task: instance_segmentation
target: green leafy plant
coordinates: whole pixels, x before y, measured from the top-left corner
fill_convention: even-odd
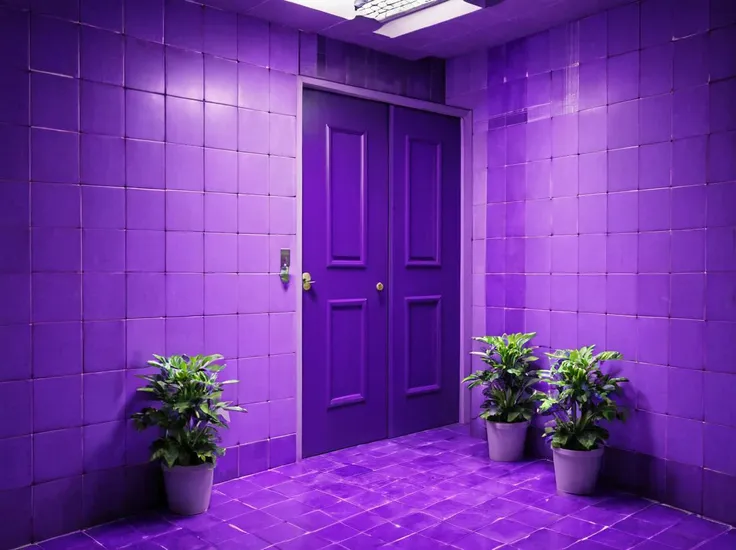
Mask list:
[[[554,448],[583,451],[594,450],[607,441],[609,433],[601,424],[606,421],[625,420],[625,411],[613,398],[620,393],[620,383],[629,382],[627,378],[613,376],[602,371],[600,366],[606,361],[623,359],[621,352],[605,351],[594,355],[594,345],[577,349],[557,351],[548,355],[551,361],[549,369],[539,371],[540,377],[548,386],[548,390],[541,403],[539,412],[544,415],[551,415],[555,417],[547,423],[544,434]]]
[[[191,466],[216,462],[217,457],[224,454],[224,449],[219,446],[220,440],[218,429],[227,427],[231,412],[247,412],[242,408],[222,399],[223,387],[228,384],[235,384],[237,380],[218,381],[218,374],[226,365],[216,363],[224,358],[220,355],[197,356],[175,355],[166,358],[155,354],[154,359],[147,363],[159,370],[156,374],[140,376],[148,382],[137,390],[149,394],[160,406],[147,407],[132,415],[136,427],[141,430],[151,427],[158,427],[163,434],[151,444],[151,460],[162,460],[168,466]]]
[[[516,333],[506,335],[477,337],[473,339],[488,345],[484,350],[471,352],[472,355],[479,356],[487,366],[485,369],[476,371],[462,381],[467,384],[469,389],[482,386],[485,400],[481,406],[482,411],[479,416],[487,421],[507,423],[523,422],[531,419],[534,413],[537,401],[542,397],[533,387],[538,381],[532,364],[539,359],[533,353],[534,347],[527,345],[537,333]]]

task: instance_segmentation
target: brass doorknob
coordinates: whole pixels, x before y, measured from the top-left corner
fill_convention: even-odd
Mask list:
[[[302,276],[302,286],[304,291],[309,291],[314,283],[316,283],[316,281],[312,280],[311,275],[309,272],[305,272]]]
[[[376,290],[380,292],[381,291],[383,291],[384,287],[383,283],[382,282],[378,282],[376,285]]]

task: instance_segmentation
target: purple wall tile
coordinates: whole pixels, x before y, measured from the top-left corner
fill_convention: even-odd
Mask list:
[[[163,349],[165,344],[165,324],[163,319],[128,319],[126,322],[126,366],[129,368],[143,368],[149,357],[159,349]]]
[[[169,142],[198,146],[204,146],[204,120],[203,115],[204,111],[202,102],[189,99],[167,96],[166,103],[166,135]]]
[[[641,47],[643,48],[671,41],[672,37],[672,4],[664,0],[647,0],[641,4],[640,12],[641,22]]]
[[[643,99],[638,102],[639,106],[639,115],[640,143],[652,143],[668,141],[671,139],[672,114],[672,107],[671,96],[668,94]]]
[[[191,355],[204,353],[204,332],[203,317],[199,315],[189,317],[171,318],[166,321],[166,344],[167,354],[184,354]],[[193,289],[195,300],[200,297],[196,295],[199,290]],[[198,308],[198,304],[194,304],[191,309]],[[188,276],[178,276],[183,278]],[[192,289],[184,289],[188,291]]]
[[[143,139],[163,141],[165,133],[165,105],[164,96],[130,89],[125,91],[125,137]]]
[[[0,175],[3,179],[21,181],[28,180],[29,174],[29,157],[28,140],[29,132],[27,128],[5,125],[0,125],[0,142],[3,146],[0,155]]]
[[[29,13],[17,10],[5,9],[0,20],[0,25],[2,40],[1,44],[3,51],[8,55],[4,58],[4,62],[15,67],[27,68],[29,57],[29,37],[28,33],[29,25]]]
[[[80,153],[81,158],[80,175],[82,183],[91,185],[120,186],[125,186],[125,142],[122,138],[84,134],[81,136]]]
[[[204,11],[202,6],[186,2],[181,2],[177,0],[165,0],[165,15],[164,19],[165,37],[166,43],[179,47],[202,52],[203,48],[203,37]]]
[[[84,372],[96,372],[122,369],[125,365],[125,322],[121,320],[117,321],[89,322],[83,324],[84,344]]]
[[[230,59],[237,59],[237,15],[233,13],[205,7],[204,13],[203,30],[203,47],[205,52],[214,55]]]
[[[673,27],[673,38],[680,38],[704,32],[708,30],[709,22],[709,3],[692,0],[684,0],[677,10],[673,10],[673,17],[672,21]]]
[[[124,416],[124,400],[125,394],[124,390],[125,378],[123,371],[114,371],[112,372],[88,374],[83,375],[84,408],[83,415],[85,425],[94,424],[116,420],[122,420]]]
[[[137,39],[127,35],[125,45],[125,87],[160,93],[164,93],[165,87],[165,66],[164,49],[162,45]]]
[[[736,176],[736,163],[733,158],[733,156],[728,154],[728,151],[732,151],[734,146],[736,146],[736,132],[723,132],[725,133],[712,134],[709,136],[708,163],[708,182],[713,182],[732,181]]]
[[[702,371],[687,369],[673,368],[669,370],[668,379],[668,394],[670,398],[668,401],[667,413],[673,415],[683,418],[687,418],[695,420],[702,420],[704,413],[704,377]]]
[[[60,20],[34,14],[31,19],[30,67],[36,70],[75,77],[79,75],[79,26],[73,22]]]
[[[635,51],[625,54],[608,58],[607,74],[608,82],[608,104],[639,98],[639,76],[640,72],[639,63],[639,52]]]
[[[123,73],[124,45],[123,36],[119,34],[89,27],[81,27],[80,46],[80,78],[119,86],[123,85]]]
[[[62,0],[58,1],[48,0],[31,0],[30,5],[33,10],[43,14],[75,21],[79,19],[79,0]]]
[[[269,26],[266,22],[245,16],[239,15],[237,24],[238,40],[238,48],[237,55],[239,60],[263,67],[269,67]]]
[[[607,145],[609,149],[615,149],[637,145],[639,141],[639,122],[638,101],[630,101],[609,106],[607,116]]]
[[[83,526],[82,501],[83,482],[81,475],[39,484],[34,487],[33,494],[34,526],[33,535],[35,540],[42,540],[77,530]]]
[[[5,345],[9,353],[9,358],[8,365],[0,371],[0,380],[4,381],[21,380],[30,378],[31,370],[31,331],[29,326],[25,325],[10,325],[0,327],[0,344]]]
[[[730,52],[736,43],[736,13],[721,1],[674,4],[665,0],[644,0],[592,16],[567,27],[579,30],[579,54],[569,51],[559,27],[486,53],[487,101],[474,109],[476,116],[494,115],[493,131],[475,128],[474,139],[485,154],[475,156],[475,214],[474,251],[485,251],[485,332],[507,331],[522,317],[525,330],[538,330],[538,344],[553,347],[594,343],[623,351],[630,361],[626,370],[639,397],[630,424],[612,441],[638,456],[634,471],[650,471],[647,481],[636,485],[644,493],[688,510],[732,518],[705,468],[726,469],[715,454],[731,434],[722,429],[733,424],[726,394],[731,388],[733,369],[715,352],[732,339],[736,314],[732,298],[736,289],[734,243],[733,189],[736,116],[732,100],[736,65]],[[447,87],[451,100],[468,87],[469,57],[450,60]],[[630,486],[623,459],[612,473],[618,482]],[[514,260],[519,241],[526,243],[523,265]],[[540,61],[529,57],[547,48],[550,56]],[[540,118],[538,106],[548,103],[551,108]],[[552,140],[547,150],[547,123]],[[708,379],[712,373],[726,378]]]
[[[238,450],[239,462],[239,471],[240,475],[245,475],[263,470],[268,468],[269,460],[269,441],[265,440],[241,445]]]
[[[678,90],[673,93],[673,136],[675,139],[708,134],[709,118],[709,86],[704,85],[696,87]]]
[[[79,181],[79,134],[33,128],[31,132],[31,180],[40,182],[75,183]],[[25,153],[18,158],[22,159]]]
[[[734,428],[716,424],[710,424],[706,423],[704,426],[704,466],[709,469],[721,472],[730,476],[736,476],[736,469],[734,469],[732,462],[725,459],[725,455],[733,450],[733,446]]]
[[[673,59],[674,67],[674,77],[673,82],[675,90],[707,84],[709,79],[708,64],[708,47],[707,36],[702,34],[688,37],[674,42],[674,55]]]
[[[673,84],[673,44],[668,42],[663,44],[647,48],[640,51],[640,92],[642,97],[671,92]]]
[[[29,121],[29,74],[23,69],[10,66],[4,66],[0,68],[0,76],[5,84],[0,96],[0,121],[15,124],[27,125]]]
[[[205,56],[204,61],[204,100],[231,105],[237,105],[238,65],[236,62],[211,56]]]
[[[601,60],[593,60],[581,63],[579,71],[579,91],[580,95],[579,103],[580,109],[586,109],[601,106],[606,104],[607,89],[607,68],[606,59]]]
[[[670,319],[670,366],[693,369],[702,369],[704,362],[704,334],[705,324],[701,321],[678,319]]]
[[[79,127],[79,82],[75,79],[43,73],[31,73],[31,82],[31,121],[31,125],[61,130],[77,131]]]
[[[9,407],[12,403],[13,409],[26,415],[25,419],[19,415],[19,422],[7,423],[0,430],[0,437],[5,438],[28,435],[32,433],[32,410],[33,406],[32,401],[32,385],[30,380],[22,380],[24,381],[4,382],[0,383],[0,396],[7,401]]]
[[[104,229],[103,228],[121,229],[125,228],[125,190],[122,188],[106,187],[84,186],[81,190],[82,226],[86,228]]]
[[[33,303],[32,316],[33,322],[50,322],[79,320],[81,316],[81,275],[72,273],[49,273],[36,273],[32,275],[32,299]]]
[[[713,80],[731,77],[736,75],[736,63],[728,53],[730,52],[736,39],[736,31],[733,24],[730,26],[712,31],[709,36],[709,63],[710,71]]]
[[[32,482],[32,438],[28,436],[16,438],[9,438],[0,440],[0,449],[2,449],[3,462],[4,466],[3,472],[0,476],[0,490],[5,491],[29,486]]]
[[[33,413],[34,433],[80,426],[82,425],[82,380],[80,375],[57,377],[34,380],[33,389]],[[56,402],[57,407],[49,407],[49,402]],[[37,377],[45,376],[43,372],[38,372]]]
[[[204,282],[202,276],[196,274],[172,273],[166,275],[166,315],[169,317],[179,317],[200,316],[204,314]],[[186,340],[185,334],[179,334],[177,342]],[[173,334],[173,330],[170,331],[167,322],[167,341],[168,343],[170,333]],[[171,353],[178,353],[174,351]]]
[[[131,318],[161,317],[165,315],[165,279],[163,274],[151,273],[131,273],[126,277],[127,291],[127,304],[126,317]]]
[[[166,191],[166,229],[177,231],[202,231],[204,228],[204,193],[173,190]]]
[[[156,42],[163,42],[164,12],[164,0],[125,0],[124,8],[125,18],[125,31],[128,35],[145,40]]]
[[[579,153],[589,153],[606,150],[607,137],[607,119],[605,106],[592,109],[580,112],[578,117],[579,125]]]
[[[82,432],[81,427],[73,428],[35,434],[33,444],[34,456],[38,457],[34,462],[34,483],[38,484],[54,480],[74,477],[82,474],[83,469],[82,458]],[[57,449],[64,449],[64,453],[57,453]]]
[[[166,189],[173,189],[195,191],[202,191],[204,187],[204,178],[205,174],[203,149],[199,147],[166,143]]]
[[[269,47],[270,67],[275,70],[287,73],[294,74],[298,73],[298,42],[299,36],[296,30],[276,25],[271,25],[269,37]]]
[[[202,100],[204,96],[204,57],[198,53],[171,47],[166,47],[166,90],[167,94],[190,99]]]
[[[162,143],[127,139],[126,144],[125,158],[126,162],[126,187],[164,189],[164,147]],[[145,195],[152,200],[154,195]]]
[[[640,41],[639,30],[639,3],[628,5],[613,9],[608,12],[608,54],[612,56],[618,54],[639,49]]]
[[[165,227],[165,200],[166,196],[163,191],[159,191],[140,189],[126,189],[126,224],[129,229],[140,229],[163,230]]]
[[[123,22],[123,0],[110,0],[110,2],[103,4],[94,0],[82,0],[80,7],[80,21],[94,26],[118,32],[122,32]]]
[[[220,316],[206,316],[204,322],[204,329],[205,347],[208,349],[218,349],[225,358],[229,360],[238,357],[238,341],[237,334],[238,320],[236,315],[224,315]],[[249,380],[246,376],[241,380]]]
[[[273,468],[279,466],[294,463],[296,460],[296,435],[288,435],[270,439],[269,459],[270,457],[269,467]]]
[[[79,271],[81,267],[81,233],[79,229],[67,228],[45,228],[39,227],[32,230],[32,246],[31,251],[32,267],[33,271]]]
[[[237,108],[233,106],[229,106],[210,103],[205,103],[204,116],[204,142],[205,146],[215,148],[233,150],[237,149],[238,132],[237,123]]]

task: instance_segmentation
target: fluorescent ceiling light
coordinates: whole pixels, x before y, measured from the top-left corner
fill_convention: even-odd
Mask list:
[[[374,32],[389,38],[394,38],[456,18],[481,9],[480,7],[466,2],[462,0],[446,0],[448,1],[442,2],[387,22]]]
[[[356,15],[353,0],[286,0],[286,1],[329,14],[346,19],[354,19]]]
[[[407,15],[410,13],[445,1],[446,0],[356,0],[356,15],[362,16],[381,21],[389,20],[400,16]]]

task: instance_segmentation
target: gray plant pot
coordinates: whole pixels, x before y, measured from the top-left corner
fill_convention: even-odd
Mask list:
[[[590,451],[578,451],[553,448],[553,458],[557,489],[561,492],[582,495],[587,495],[594,492],[599,475],[604,448],[600,448]]]
[[[209,507],[213,484],[214,464],[204,464],[195,466],[176,466],[172,468],[162,465],[168,505],[171,512],[181,515],[194,515],[204,513]]]
[[[516,423],[486,422],[486,427],[489,455],[490,459],[494,461],[507,462],[519,461],[523,456],[526,435],[530,422],[526,421]]]

